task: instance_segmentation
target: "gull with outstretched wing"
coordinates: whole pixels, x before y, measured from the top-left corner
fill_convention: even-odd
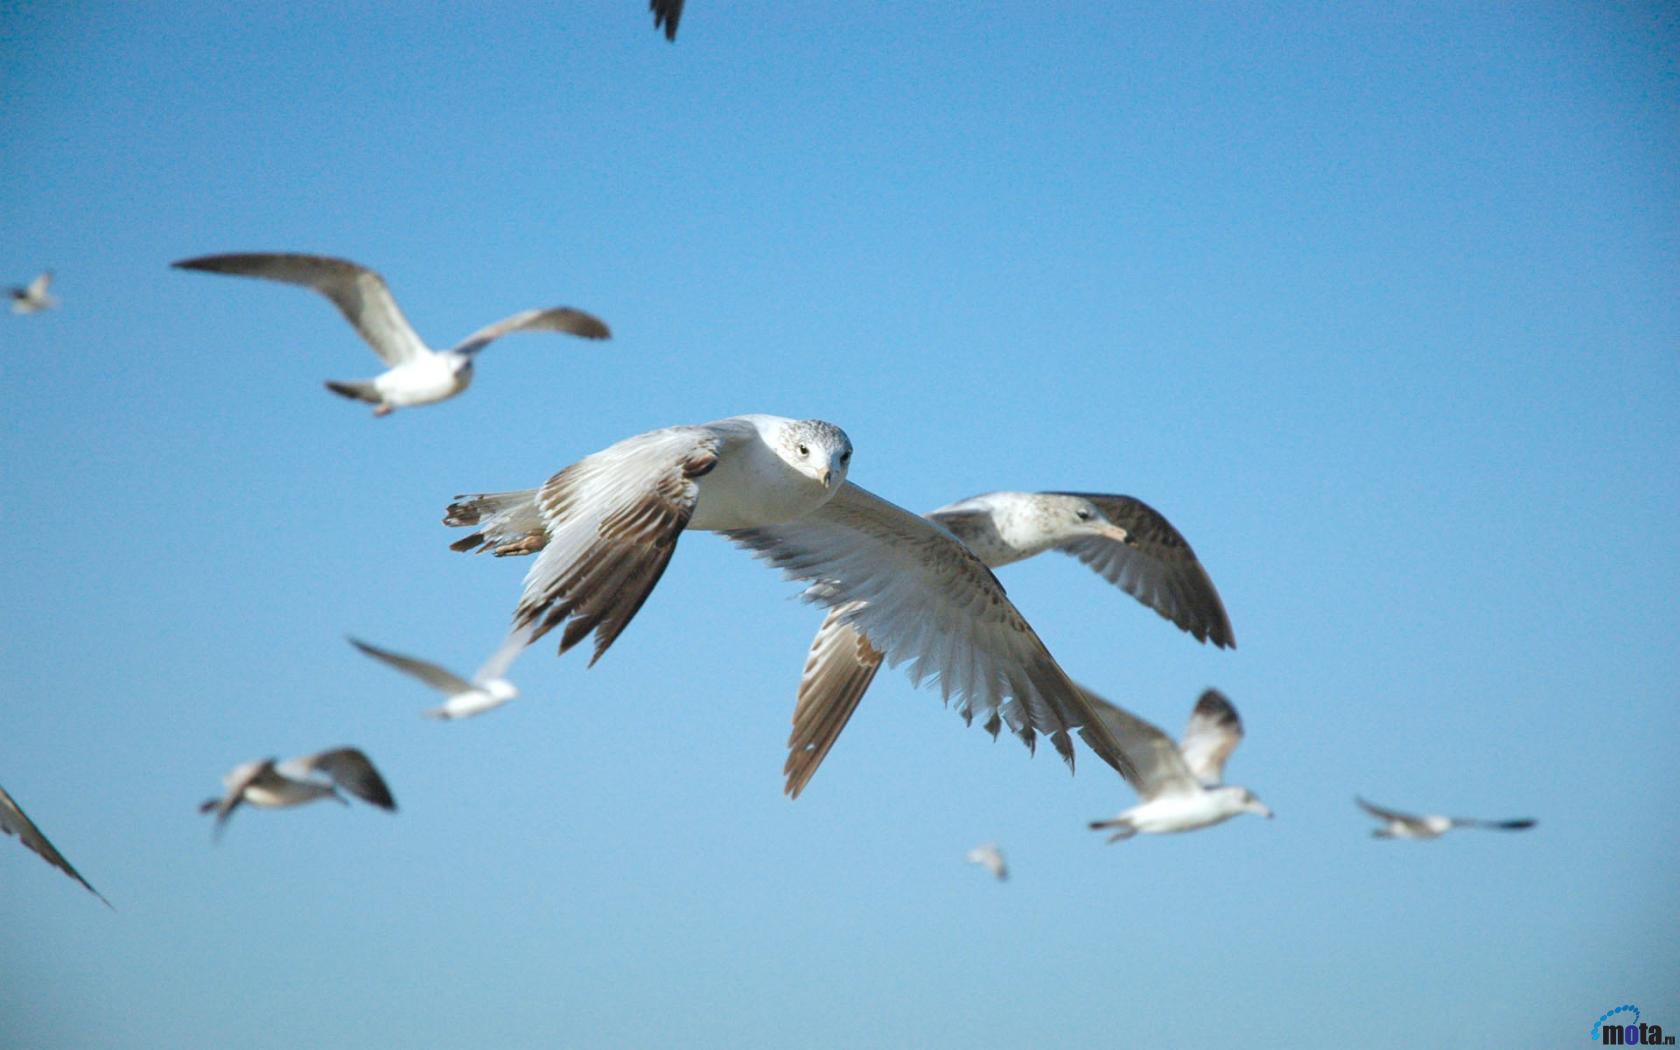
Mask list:
[[[397,806],[388,786],[369,758],[359,748],[343,747],[301,756],[281,762],[272,757],[243,764],[234,768],[223,779],[226,790],[222,796],[206,800],[200,807],[200,812],[216,814],[215,832],[218,838],[232,814],[242,803],[264,808],[293,807],[329,797],[347,806],[339,788],[386,811],[395,811]]]
[[[1422,840],[1435,839],[1455,828],[1477,828],[1499,830],[1526,830],[1538,823],[1532,819],[1490,820],[1404,813],[1376,805],[1356,796],[1355,802],[1368,814],[1383,822],[1383,826],[1372,830],[1372,837]]]
[[[375,404],[374,415],[385,416],[397,408],[441,402],[464,391],[472,381],[475,355],[502,335],[523,331],[554,331],[592,339],[610,338],[608,326],[590,314],[568,307],[526,310],[477,331],[449,350],[437,351],[426,346],[402,313],[381,274],[345,259],[294,253],[238,253],[206,256],[174,262],[174,268],[261,278],[311,288],[330,300],[389,369],[371,380],[327,381],[326,388],[345,397]]]

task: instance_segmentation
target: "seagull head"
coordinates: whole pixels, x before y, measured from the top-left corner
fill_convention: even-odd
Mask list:
[[[792,421],[781,429],[778,452],[797,471],[816,481],[829,491],[835,490],[845,480],[852,452],[851,442],[843,430],[833,424],[819,420]]]
[[[1058,495],[1052,505],[1052,513],[1055,519],[1054,523],[1065,536],[1094,535],[1121,542],[1127,542],[1129,538],[1128,532],[1110,521],[1099,507],[1087,498],[1074,495]]]

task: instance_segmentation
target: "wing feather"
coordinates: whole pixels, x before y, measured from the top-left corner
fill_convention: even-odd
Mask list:
[[[568,307],[527,310],[485,327],[469,336],[452,349],[457,353],[474,354],[499,337],[518,331],[550,331],[570,334],[593,340],[609,339],[611,334],[606,324],[591,314]]]
[[[1112,523],[1128,533],[1125,542],[1098,536],[1081,537],[1059,547],[1200,641],[1211,641],[1218,647],[1235,648],[1234,634],[1221,600],[1211,580],[1185,538],[1165,517],[1143,502],[1129,496],[1084,493],[1058,493],[1089,499]]]
[[[1235,708],[1219,690],[1208,689],[1198,698],[1179,746],[1188,768],[1205,785],[1214,786],[1222,782],[1225,763],[1244,736],[1243,726]]]
[[[450,694],[468,692],[474,688],[472,683],[436,664],[383,649],[350,636],[349,641],[363,653],[416,678],[435,689]]]
[[[328,298],[382,360],[393,367],[425,356],[430,353],[399,308],[381,274],[345,259],[296,253],[239,253],[208,256],[174,262],[176,268],[263,278],[308,287]]]
[[[991,571],[946,529],[847,483],[821,508],[791,523],[726,532],[727,536],[792,577],[810,583],[804,598],[832,608],[854,602],[843,621],[867,637],[893,667],[904,663],[913,682],[936,676],[948,704],[954,696],[966,721],[982,713],[991,728],[1005,722],[1032,749],[1038,732],[1048,732],[1056,749],[1071,766],[1074,758],[1069,730],[1077,729],[1103,759],[1125,773],[1130,765],[1084,699],[1007,596]]]
[[[337,786],[374,805],[393,811],[398,807],[385,781],[366,754],[356,748],[346,747],[324,751],[292,760],[288,765],[310,772],[318,772],[330,778]]]
[[[1106,700],[1088,689],[1080,687],[1087,700],[1126,756],[1136,775],[1125,776],[1144,801],[1171,794],[1200,792],[1200,783],[1192,773],[1178,747],[1159,727]]]
[[[850,606],[831,608],[812,643],[800,684],[788,745],[789,753],[784,769],[786,794],[797,799],[842,732],[880,667],[884,655],[845,620]]]
[[[54,846],[22,810],[4,788],[0,786],[0,831],[18,837],[22,844],[80,884],[111,908],[109,901],[85,880],[70,863]]]

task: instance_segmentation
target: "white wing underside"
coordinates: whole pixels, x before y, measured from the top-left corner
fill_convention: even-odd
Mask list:
[[[726,532],[727,536],[793,577],[810,583],[803,597],[831,608],[848,605],[843,621],[862,633],[893,667],[906,663],[913,683],[937,677],[943,695],[969,721],[979,714],[993,732],[1004,722],[1032,748],[1037,732],[1049,733],[1055,748],[1072,765],[1070,730],[1077,728],[1104,760],[1121,769],[1127,762],[1078,692],[1007,597],[990,570],[944,528],[847,483],[825,505],[805,517],[786,524]]]

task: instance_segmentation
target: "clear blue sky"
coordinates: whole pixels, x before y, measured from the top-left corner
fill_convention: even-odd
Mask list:
[[[1674,787],[1680,708],[1680,18],[1665,5],[1232,5],[691,3],[674,46],[635,0],[521,11],[510,5],[5,3],[0,22],[0,282],[57,269],[60,312],[0,320],[1,781],[117,909],[112,912],[11,841],[0,842],[0,1041],[35,1048],[1165,1045],[1302,1047],[1580,1044],[1596,1016],[1622,1002],[1680,1028],[1680,827]],[[715,536],[690,535],[640,616],[597,668],[543,645],[515,667],[525,698],[475,722],[425,722],[429,693],[349,649],[346,632],[469,670],[501,638],[525,565],[453,554],[439,515],[455,493],[522,487],[625,435],[749,411],[837,421],[856,443],[852,479],[916,510],[995,488],[1077,488],[1141,496],[1189,536],[1225,598],[1241,648],[1207,650],[1064,557],[1004,569],[1004,583],[1071,674],[1176,733],[1198,691],[1215,684],[1240,706],[1250,735],[1227,771],[1277,810],[1192,835],[1106,844],[1083,825],[1132,804],[1131,792],[1087,752],[1078,772],[963,724],[899,675],[883,677],[802,799],[784,799],[779,775],[794,689],[816,615],[788,584]],[[324,301],[299,289],[169,270],[172,259],[235,250],[314,250],[376,266],[435,346],[524,307],[573,304],[610,321],[610,344],[521,335],[491,347],[464,397],[380,420],[320,388],[378,365]],[[236,762],[349,742],[385,770],[401,807],[240,812],[219,848],[194,807]],[[1428,845],[1371,841],[1354,793],[1406,808],[1541,821],[1523,835],[1464,833]],[[1000,886],[960,858],[981,840],[1002,843],[1016,876]]]

